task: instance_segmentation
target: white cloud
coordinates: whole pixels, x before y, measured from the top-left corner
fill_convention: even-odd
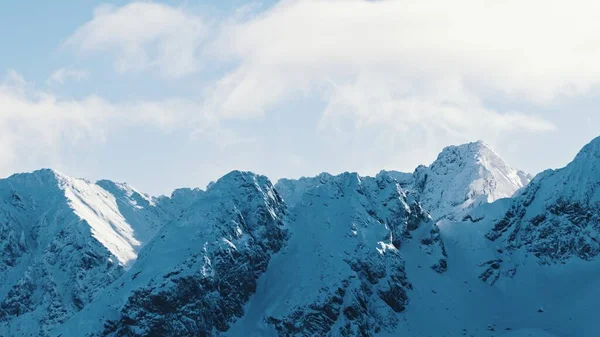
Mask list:
[[[459,77],[467,82],[541,102],[553,98],[557,95],[581,93],[596,84],[600,78],[600,66],[595,62],[600,54],[593,41],[600,39],[600,26],[596,19],[600,4],[587,0],[577,0],[567,3],[555,0],[508,1],[478,0],[437,1],[399,0],[370,1],[358,0],[293,0],[283,2],[272,9],[253,19],[233,24],[227,31],[220,46],[243,62],[239,69],[247,73],[254,71],[272,71],[272,75],[290,71],[295,75],[308,72],[302,79],[346,75],[368,70],[378,70],[397,77],[398,81],[426,81],[447,77]]]
[[[487,0],[284,0],[257,15],[257,7],[245,7],[232,14],[229,19],[213,24],[183,8],[144,2],[133,3],[119,7],[100,7],[91,21],[80,27],[65,44],[84,54],[114,54],[118,71],[157,71],[170,78],[200,72],[202,65],[210,64],[206,76],[188,77],[181,82],[192,87],[212,76],[219,77],[215,82],[203,82],[209,87],[200,98],[154,102],[112,103],[93,97],[86,99],[99,103],[53,99],[60,110],[77,111],[70,105],[85,104],[85,111],[108,111],[111,117],[85,117],[99,120],[96,124],[137,123],[186,128],[186,117],[210,121],[201,132],[210,132],[210,125],[222,119],[248,119],[266,117],[265,122],[278,113],[283,120],[288,110],[300,111],[290,104],[307,101],[312,109],[316,99],[324,106],[317,126],[321,132],[306,146],[325,147],[335,144],[329,154],[349,150],[340,157],[351,157],[348,162],[333,159],[346,169],[397,167],[411,157],[410,165],[427,162],[443,145],[482,138],[494,145],[519,133],[539,133],[558,129],[549,117],[539,112],[563,99],[596,94],[600,78],[600,49],[596,48],[600,39],[600,25],[597,19],[600,3],[587,0],[560,1],[556,0],[503,1]],[[538,113],[512,110],[513,106],[533,106]],[[312,155],[301,148],[299,157]],[[236,123],[241,129],[252,124]],[[172,112],[183,112],[174,118]],[[307,161],[316,166],[324,164]]]
[[[201,65],[197,56],[198,50],[207,34],[207,24],[198,16],[187,13],[182,9],[160,4],[148,2],[135,2],[121,7],[115,7],[107,5],[101,6],[95,11],[93,19],[82,26],[64,42],[66,46],[72,47],[83,53],[98,52],[113,52],[117,59],[115,65],[118,71],[123,72],[151,69],[156,69],[164,76],[177,78],[198,71]]]
[[[555,125],[539,117],[517,112],[500,113],[484,106],[480,99],[466,90],[460,81],[452,81],[429,83],[423,88],[413,88],[407,92],[403,84],[392,81],[386,76],[368,75],[363,73],[352,82],[335,85],[321,120],[321,126],[335,126],[336,122],[343,118],[350,118],[355,121],[355,128],[384,127],[395,133],[400,132],[409,133],[416,128],[425,129],[431,133],[437,132],[451,137],[468,136],[475,138],[489,137],[491,133],[503,133],[513,131],[537,132],[555,130]]]
[[[431,125],[456,132],[483,125],[496,125],[503,131],[515,130],[542,131],[553,129],[553,125],[541,118],[515,112],[496,111],[485,103],[490,97],[529,102],[535,104],[549,104],[562,97],[586,94],[600,83],[600,51],[594,41],[600,41],[600,26],[596,17],[600,4],[593,1],[576,0],[572,2],[549,0],[518,1],[468,0],[449,1],[393,0],[375,1],[353,0],[288,0],[281,3],[259,15],[242,21],[234,20],[223,25],[219,38],[205,54],[235,59],[240,64],[217,83],[210,93],[208,106],[219,114],[231,117],[260,116],[266,111],[296,96],[311,93],[323,98],[329,105],[327,115],[349,114],[359,118],[359,122],[384,120],[408,127],[415,124]]]
[[[546,131],[555,128],[548,121],[524,113],[497,111],[485,105],[486,97],[501,95],[540,104],[564,95],[574,95],[586,92],[600,80],[600,66],[595,62],[600,52],[584,42],[600,38],[592,8],[600,6],[590,1],[576,0],[578,7],[555,0],[522,2],[510,0],[501,3],[491,0],[424,1],[412,0],[285,0],[259,14],[247,7],[232,14],[230,19],[214,25],[210,37],[205,20],[180,8],[154,3],[138,2],[119,7],[102,6],[96,11],[93,19],[78,29],[66,42],[84,52],[116,51],[118,68],[123,71],[152,68],[158,69],[165,75],[175,77],[195,72],[202,62],[237,64],[204,93],[204,114],[229,118],[254,117],[299,95],[307,95],[328,101],[327,120],[344,112],[364,124],[365,120],[385,120],[406,127],[423,123],[453,132],[463,132],[477,125],[501,125],[500,130]],[[563,26],[555,24],[559,15],[576,16],[581,8],[586,8],[573,25]],[[369,104],[377,100],[377,109]]]
[[[9,71],[4,80],[0,82],[0,164],[0,173],[21,170],[25,167],[33,168],[50,165],[58,165],[61,157],[61,150],[65,147],[87,146],[105,141],[106,133],[130,126],[151,126],[164,133],[186,130],[190,133],[198,131],[198,137],[206,136],[208,141],[220,141],[210,130],[218,132],[219,128],[218,121],[199,114],[200,106],[196,101],[181,99],[152,100],[114,103],[93,95],[78,99],[65,100],[52,94],[37,89],[27,82],[17,72]],[[204,130],[197,129],[203,125]]]
[[[77,69],[70,67],[64,67],[58,69],[54,71],[48,79],[48,83],[53,83],[64,84],[66,81],[71,80],[78,82],[88,78],[89,75],[87,71],[81,69]]]

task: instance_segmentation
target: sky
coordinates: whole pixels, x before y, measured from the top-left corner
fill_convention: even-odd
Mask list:
[[[306,0],[258,1],[224,0],[147,1],[26,0],[0,2],[0,122],[0,176],[49,167],[71,176],[127,182],[150,195],[168,194],[176,187],[201,187],[234,169],[254,171],[274,179],[351,171],[370,176],[383,169],[412,172],[418,164],[430,164],[444,146],[484,140],[512,166],[533,173],[566,165],[587,142],[600,135],[600,27],[600,3],[596,1],[518,0]]]

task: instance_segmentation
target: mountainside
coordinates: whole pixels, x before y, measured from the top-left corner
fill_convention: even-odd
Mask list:
[[[511,168],[483,142],[446,147],[430,167],[419,166],[413,174],[383,171],[373,178],[351,173],[282,180],[273,185],[266,177],[247,172],[232,171],[203,190],[185,188],[174,191],[169,197],[148,197],[128,185],[105,180],[94,183],[45,170],[0,179],[0,336],[127,336],[251,336],[359,336],[596,337],[595,309],[600,298],[600,224],[600,137],[584,147],[566,168],[544,171],[529,183],[530,176]]]
[[[196,195],[197,199],[182,211],[175,221],[168,223],[144,249],[140,254],[137,262],[127,274],[104,291],[100,300],[88,306],[76,317],[58,330],[63,336],[212,336],[227,330],[234,319],[243,316],[243,306],[255,291],[257,278],[266,271],[271,256],[282,248],[286,240],[286,233],[283,222],[285,205],[267,178],[250,173],[234,171],[220,179],[204,192]]]
[[[399,323],[398,313],[403,312],[410,301],[408,292],[413,287],[405,273],[405,262],[399,250],[404,245],[412,245],[419,251],[416,256],[429,274],[441,275],[447,268],[445,251],[436,226],[416,201],[407,197],[396,180],[385,174],[372,178],[346,173],[336,177],[325,174],[296,181],[280,181],[275,189],[266,178],[248,173],[232,172],[213,184],[171,222],[144,248],[133,268],[101,293],[100,299],[84,308],[77,316],[56,330],[56,335],[115,336],[170,336],[265,335],[304,336],[309,335],[370,336],[382,331],[392,332]]]
[[[2,335],[20,335],[43,336],[53,326],[63,321],[92,301],[96,293],[122,275],[135,260],[139,250],[158,228],[162,214],[155,206],[151,200],[124,184],[119,185],[106,181],[94,184],[81,179],[73,179],[52,170],[42,170],[31,173],[19,174],[0,180],[0,313],[0,329]]]
[[[562,169],[545,171],[536,177],[527,188],[510,201],[510,205],[502,218],[493,222],[493,227],[485,234],[486,238],[505,248],[506,254],[511,254],[518,251],[526,255],[530,254],[536,257],[540,263],[547,264],[564,263],[574,258],[589,261],[596,257],[600,252],[600,138],[597,138],[582,149],[571,163]],[[485,221],[485,214],[474,215],[475,221],[478,217]]]
[[[383,331],[392,332],[399,323],[398,313],[403,312],[410,303],[411,280],[406,274],[405,261],[400,248],[405,245],[417,245],[421,251],[415,256],[431,274],[443,273],[447,267],[444,248],[435,226],[428,215],[415,200],[408,198],[396,180],[384,173],[374,177],[361,177],[353,172],[336,176],[322,174],[314,178],[304,178],[297,181],[281,180],[276,186],[285,201],[290,204],[288,228],[291,234],[287,245],[274,257],[269,269],[259,281],[257,292],[247,307],[247,313],[226,336],[371,336]]]
[[[457,285],[457,279],[465,278],[470,285],[476,280],[489,286],[483,289],[469,289],[469,293],[476,293],[485,303],[470,303],[469,299],[462,296],[462,306],[478,308],[477,312],[468,316],[478,321],[489,321],[494,329],[501,327],[519,328],[524,332],[536,337],[546,335],[586,337],[597,336],[598,330],[593,313],[600,297],[599,285],[600,281],[598,231],[600,175],[596,168],[600,163],[600,137],[585,146],[571,163],[562,169],[545,171],[534,178],[532,182],[511,199],[503,199],[491,204],[484,204],[470,211],[463,221],[441,220],[438,225],[447,248],[449,265],[458,267],[459,273],[451,278],[445,288],[452,291]],[[449,310],[456,311],[456,303]],[[437,307],[433,311],[441,312]]]

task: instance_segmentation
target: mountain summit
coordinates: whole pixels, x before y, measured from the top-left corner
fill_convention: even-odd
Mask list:
[[[420,166],[414,171],[411,189],[417,194],[423,207],[428,210],[435,220],[442,218],[457,219],[464,215],[471,209],[482,204],[513,196],[515,192],[527,185],[531,179],[531,175],[515,169],[510,166],[484,142],[478,141],[457,146],[449,146],[443,149],[436,159],[429,167]]]

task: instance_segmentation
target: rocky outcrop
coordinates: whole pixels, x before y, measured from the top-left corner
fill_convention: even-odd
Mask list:
[[[202,194],[197,204],[183,211],[176,224],[164,228],[141,255],[139,260],[125,277],[124,285],[115,287],[116,292],[121,292],[127,298],[120,308],[118,318],[106,321],[102,332],[93,333],[94,336],[215,336],[222,332],[227,331],[231,322],[244,314],[244,305],[255,292],[257,279],[266,270],[272,255],[280,250],[285,243],[286,235],[284,228],[285,205],[267,178],[249,173],[235,171],[223,177]],[[157,263],[161,265],[160,269],[146,267]]]
[[[280,299],[285,291],[292,299],[275,312],[262,318],[267,325],[271,325],[280,336],[373,336],[382,331],[392,332],[399,322],[399,315],[409,305],[412,286],[406,273],[402,250],[403,245],[408,241],[430,241],[423,247],[423,253],[437,256],[443,260],[443,244],[429,216],[411,196],[406,195],[397,180],[387,173],[382,173],[373,178],[360,176],[354,173],[345,173],[338,176],[322,174],[314,178],[303,178],[297,181],[285,180],[276,184],[277,190],[281,187],[283,199],[291,204],[290,242],[277,257],[276,265],[271,268],[287,286],[261,289],[261,295]],[[280,266],[296,263],[292,259],[297,255],[308,259],[294,270],[285,268],[279,270]],[[304,289],[301,294],[295,291],[290,294],[290,286],[294,289]],[[422,237],[416,232],[424,228],[426,235]],[[313,263],[309,254],[317,255],[318,260]],[[319,244],[319,238],[332,240]],[[299,278],[293,275],[302,274]]]
[[[496,222],[486,236],[491,241],[501,241],[510,252],[521,249],[537,257],[540,263],[551,264],[562,262],[574,257],[589,261],[600,253],[600,243],[597,238],[600,233],[600,171],[595,170],[600,161],[599,151],[600,140],[596,139],[585,147],[569,165],[562,169],[542,173],[518,196],[512,201],[511,206],[502,219]]]
[[[125,193],[124,186],[116,187],[109,192],[98,185],[79,179],[74,179],[52,170],[41,170],[31,173],[15,175],[0,181],[0,271],[0,334],[8,336],[46,336],[53,327],[62,323],[91,302],[100,291],[124,274],[127,267],[126,261],[144,242],[133,234],[132,226],[139,232],[146,224],[159,226],[160,213],[140,196]],[[153,229],[149,226],[146,233],[151,233]]]

